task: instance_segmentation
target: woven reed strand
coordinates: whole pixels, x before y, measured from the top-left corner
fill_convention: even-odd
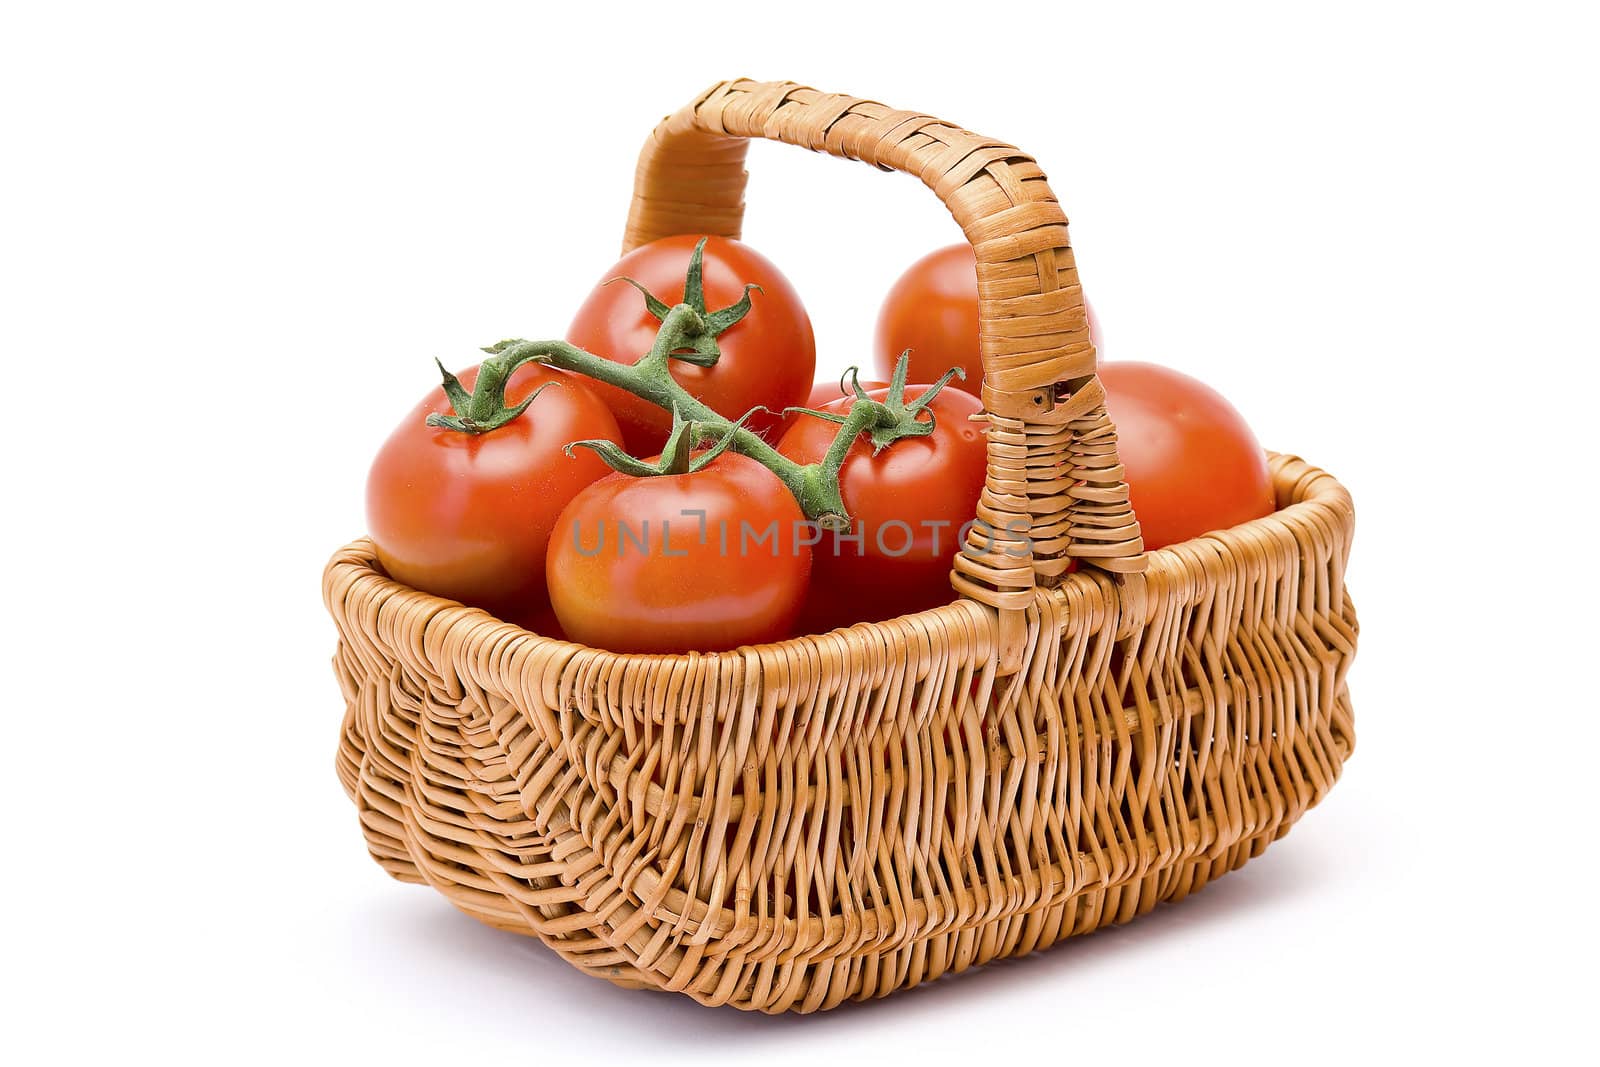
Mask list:
[[[537,936],[580,969],[623,985],[679,991],[707,1004],[803,1013],[885,994],[998,958],[1024,954],[1179,899],[1260,853],[1331,787],[1354,742],[1345,678],[1358,632],[1342,580],[1354,522],[1349,496],[1333,478],[1293,457],[1271,459],[1280,511],[1264,519],[1150,554],[1146,580],[1131,587],[1089,570],[1034,593],[1026,614],[1025,671],[1009,677],[995,673],[998,615],[968,599],[918,615],[721,655],[621,656],[550,640],[391,581],[376,568],[369,541],[352,543],[329,562],[323,592],[341,635],[335,666],[348,706],[336,765],[375,859],[397,879],[431,884],[465,912],[499,928]]]

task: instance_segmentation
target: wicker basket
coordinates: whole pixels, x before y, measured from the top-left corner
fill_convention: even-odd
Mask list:
[[[1271,457],[1279,511],[1270,517],[1156,552],[1142,551],[1098,382],[1064,216],[1036,163],[1018,150],[924,116],[786,83],[723,82],[657,127],[642,153],[624,247],[681,232],[740,235],[747,138],[765,137],[917,175],[943,199],[977,251],[990,465],[979,513],[996,530],[1031,530],[1031,536],[957,556],[955,603],[917,615],[723,654],[624,656],[552,640],[389,580],[363,539],[338,552],[325,571],[324,594],[341,636],[335,665],[348,707],[337,764],[375,859],[397,879],[432,884],[463,911],[493,926],[537,936],[580,969],[623,985],[679,991],[707,1004],[803,1013],[885,994],[998,958],[1028,953],[1180,898],[1263,851],[1334,783],[1354,741],[1345,679],[1358,629],[1342,580],[1354,525],[1350,496],[1332,477],[1291,456]]]

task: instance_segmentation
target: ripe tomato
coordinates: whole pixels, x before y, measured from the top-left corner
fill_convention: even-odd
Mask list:
[[[960,385],[975,395],[980,392],[981,362],[979,349],[978,302],[975,255],[970,245],[962,243],[936,250],[913,263],[890,288],[877,321],[874,371],[888,378],[900,354],[908,349],[911,380],[934,381],[953,365],[963,368],[967,376]],[[1086,300],[1090,337],[1097,349],[1101,346],[1098,323]]]
[[[812,590],[803,622],[813,632],[861,621],[886,619],[950,602],[955,595],[948,581],[952,558],[961,546],[960,529],[974,517],[986,470],[986,439],[981,427],[968,419],[982,409],[979,400],[964,392],[946,387],[928,405],[937,422],[931,435],[897,440],[875,456],[867,436],[856,439],[839,473],[841,496],[853,523],[849,536],[861,535],[860,542],[824,533],[814,552]],[[781,453],[801,464],[821,461],[839,427],[837,423],[803,415],[777,446]],[[851,400],[836,400],[821,409],[841,414],[849,412]],[[881,402],[890,390],[876,388],[867,395]],[[907,397],[919,396],[926,386],[908,386]]]
[[[394,429],[370,468],[366,498],[368,525],[380,562],[391,577],[414,588],[483,608],[519,623],[537,619],[545,603],[544,563],[547,543],[561,509],[583,488],[609,472],[601,458],[585,450],[570,458],[562,450],[573,439],[620,437],[616,422],[603,403],[577,378],[531,363],[515,371],[506,388],[507,405],[518,404],[543,385],[554,382],[518,418],[480,435],[426,425],[426,416],[453,411],[443,388],[436,388]],[[458,375],[463,387],[472,389],[479,374],[476,365]]]
[[[727,451],[697,472],[640,477],[615,472],[584,490],[562,511],[546,564],[550,594],[558,620],[571,640],[612,651],[657,653],[722,650],[788,637],[803,602],[812,561],[804,515],[786,485],[758,462]]]
[[[713,367],[700,367],[674,359],[672,376],[687,390],[726,418],[737,419],[758,404],[771,410],[757,413],[745,425],[756,433],[766,433],[780,422],[782,409],[803,402],[815,370],[815,343],[811,322],[793,286],[771,261],[737,240],[711,236],[703,252],[703,290],[707,307],[713,311],[739,302],[748,283],[759,285],[750,313],[717,338],[721,356]],[[615,361],[632,364],[649,352],[661,323],[648,311],[641,293],[623,283],[602,284],[592,290],[569,328],[567,339],[582,349]],[[699,236],[687,235],[664,238],[631,251],[606,273],[605,280],[631,277],[669,306],[683,301],[688,263]],[[597,390],[616,415],[630,451],[642,455],[661,451],[671,427],[670,413],[615,387],[594,383]]]
[[[1119,452],[1135,513],[1140,522],[1146,548],[1153,550],[1272,513],[1276,505],[1265,454],[1246,422],[1227,400],[1204,383],[1166,367],[1140,362],[1101,363],[1097,373],[1106,390],[1108,411],[1116,427]]]

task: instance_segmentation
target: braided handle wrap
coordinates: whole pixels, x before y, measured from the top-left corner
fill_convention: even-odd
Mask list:
[[[952,583],[959,593],[1000,610],[1000,669],[1013,671],[1019,664],[1025,629],[1023,614],[1038,585],[1054,584],[1074,559],[1117,573],[1142,572],[1146,558],[1118,456],[1115,430],[1106,413],[1065,215],[1035,160],[1016,148],[924,115],[785,82],[722,81],[657,126],[641,151],[623,251],[662,237],[687,233],[741,236],[748,139],[762,137],[914,175],[937,193],[976,252],[983,379],[980,393],[988,418],[988,471],[975,526],[955,560]]]

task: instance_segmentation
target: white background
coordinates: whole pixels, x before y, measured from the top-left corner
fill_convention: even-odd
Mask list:
[[[1592,33],[1551,5],[1076,7],[1054,4],[734,5],[727,8],[278,4],[8,5],[0,25],[0,354],[7,376],[4,817],[6,1044],[48,1061],[145,1048],[181,1061],[306,1056],[381,1063],[852,1062],[1328,1061],[1404,1052],[1573,1055],[1586,1046],[1593,985],[1594,524],[1597,239]],[[1158,359],[1208,379],[1239,405],[1266,444],[1325,465],[1353,490],[1360,519],[1350,582],[1365,628],[1352,681],[1360,743],[1337,790],[1264,858],[1185,903],[1121,929],[882,1002],[809,1019],[752,1017],[584,979],[535,943],[479,927],[428,890],[390,882],[369,859],[332,767],[342,703],[328,665],[335,636],[317,592],[324,559],[362,529],[362,478],[378,442],[433,380],[432,357],[460,365],[502,335],[555,335],[617,252],[637,148],[653,123],[713,81],[742,75],[790,79],[927,111],[1018,144],[1040,158],[1071,215],[1083,278],[1103,322],[1108,357]],[[777,146],[752,151],[747,239],[785,267],[809,303],[827,371],[867,358],[878,298],[904,263],[960,234],[918,182]]]

